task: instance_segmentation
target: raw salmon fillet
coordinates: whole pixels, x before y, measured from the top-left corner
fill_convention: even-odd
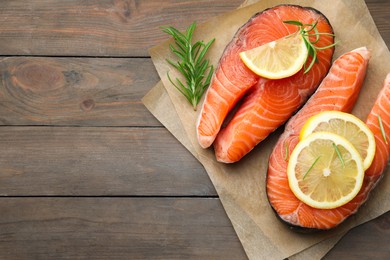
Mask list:
[[[334,227],[356,212],[361,205],[365,202],[371,189],[375,186],[385,167],[389,157],[390,145],[384,142],[380,129],[377,115],[380,115],[383,121],[386,133],[390,135],[390,75],[386,79],[384,87],[367,119],[367,125],[373,131],[377,144],[377,148],[373,164],[365,173],[365,178],[361,190],[353,200],[343,206],[333,209],[315,209],[305,204],[295,197],[288,184],[287,170],[288,160],[285,155],[287,146],[290,154],[299,140],[299,134],[305,122],[313,115],[325,110],[333,110],[350,112],[355,102],[361,87],[370,55],[366,48],[360,48],[343,55],[333,63],[329,73],[315,93],[298,113],[288,121],[285,131],[278,141],[270,157],[267,178],[267,193],[270,204],[280,218],[291,226],[299,227],[305,229],[329,229]]]
[[[286,20],[297,20],[308,24],[318,21],[317,29],[323,33],[333,33],[332,28],[325,16],[314,9],[291,5],[281,5],[266,10],[253,16],[245,25],[240,28],[223,53],[208,90],[197,123],[197,132],[199,144],[204,148],[209,147],[214,141],[227,115],[240,99],[251,89],[243,104],[233,119],[220,135],[215,146],[217,157],[220,161],[229,162],[237,161],[270,133],[287,120],[307,99],[315,90],[330,68],[334,48],[318,52],[318,61],[308,73],[304,75],[302,71],[291,77],[279,80],[267,80],[258,76],[246,67],[239,57],[239,53],[281,38],[291,34],[297,31],[298,26],[282,23]],[[332,44],[335,39],[331,36],[322,36],[316,46],[321,47]]]
[[[366,123],[370,129],[374,133],[376,144],[376,153],[372,164],[370,168],[365,172],[365,176],[370,180],[370,183],[375,184],[380,177],[386,166],[389,158],[390,152],[390,72],[386,78],[384,82],[384,86],[379,95],[366,121]],[[383,136],[380,127],[379,122],[379,118],[381,119],[385,136]]]

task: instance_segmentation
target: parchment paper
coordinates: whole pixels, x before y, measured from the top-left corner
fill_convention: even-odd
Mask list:
[[[269,206],[265,192],[265,179],[268,157],[276,141],[282,130],[278,130],[238,163],[227,165],[216,162],[212,149],[201,149],[197,142],[195,132],[195,122],[198,115],[192,109],[177,90],[167,81],[166,73],[169,68],[164,59],[170,56],[168,42],[164,43],[150,50],[151,55],[169,98],[162,92],[162,87],[157,87],[161,93],[156,95],[155,89],[144,98],[144,103],[159,120],[166,124],[177,125],[181,122],[180,126],[170,130],[198,159],[204,166],[210,177],[220,197],[222,203],[249,258],[254,259],[283,259],[310,247],[332,236],[343,234],[352,227],[385,213],[389,210],[389,178],[384,178],[380,184],[372,194],[368,203],[361,208],[358,213],[334,230],[310,235],[297,234],[288,229],[286,225],[279,222]],[[350,0],[316,1],[272,1],[262,0],[261,2],[213,19],[199,27],[196,32],[195,38],[199,37],[206,41],[215,37],[216,41],[210,52],[210,60],[216,64],[224,48],[239,27],[243,24],[255,13],[278,4],[285,3],[297,4],[314,7],[324,13],[332,24],[338,39],[342,42],[336,49],[335,58],[347,51],[364,45],[373,51],[373,57],[370,62],[368,75],[353,113],[364,119],[369,111],[381,87],[386,73],[390,71],[390,53],[380,36],[370,15],[363,1]],[[331,247],[338,238],[333,238],[333,242],[325,241],[310,249],[317,254],[326,245]],[[167,104],[171,101],[172,108],[167,110],[167,106],[160,106],[162,100]],[[176,77],[175,72],[171,71],[171,76]]]
[[[143,101],[146,106],[152,113],[175,137],[196,157],[197,155],[188,138],[177,114],[173,104],[161,81],[144,97]],[[288,258],[291,260],[314,259],[319,259],[326,255],[326,254],[338,241],[343,235],[337,235],[332,237],[310,247]],[[253,241],[245,240],[246,241],[241,241],[245,250],[249,250],[250,244],[254,244],[255,248],[257,241]],[[261,258],[253,255],[252,259]],[[263,240],[262,236],[258,236],[258,239]],[[266,241],[263,246],[267,246]]]

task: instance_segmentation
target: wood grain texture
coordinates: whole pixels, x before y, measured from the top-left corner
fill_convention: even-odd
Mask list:
[[[145,58],[130,59],[118,58],[114,59],[106,58],[56,58],[34,57],[8,57],[0,60],[0,125],[62,125],[85,126],[162,126],[139,101],[158,81],[158,76],[150,59]]]
[[[241,4],[243,0],[212,0],[191,1],[171,0],[142,1],[134,0],[105,0],[101,1],[93,0],[88,1],[70,0],[66,1],[52,0],[39,0],[33,1],[16,0],[12,1],[3,1],[0,7],[0,55],[39,55],[74,56],[148,56],[147,50],[168,37],[161,32],[160,25],[172,25],[182,29],[186,28],[193,20],[204,21],[211,17],[233,10]],[[365,0],[386,43],[390,45],[390,36],[388,26],[388,14],[389,2],[385,0]]]
[[[362,260],[385,259],[390,259],[390,248],[388,244],[390,240],[390,212],[388,212],[383,215],[375,219],[349,231],[338,243],[324,258],[324,260],[341,259],[357,259]]]
[[[390,28],[389,23],[390,25],[389,15],[390,5],[390,1],[386,0],[366,0],[366,3],[375,23],[382,37],[387,45],[388,46],[390,46]]]
[[[143,1],[133,0],[38,0],[32,1],[15,0],[0,2],[0,56],[18,55],[22,57],[3,57],[0,64],[0,259],[222,259],[246,259],[245,255],[219,200],[208,197],[217,195],[203,167],[156,121],[142,105],[140,99],[159,79],[149,58],[147,49],[169,37],[160,31],[160,25],[173,25],[182,29],[195,20],[202,21],[238,7],[242,0],[147,0]],[[325,259],[390,259],[388,248],[390,213],[354,229],[327,255]],[[389,14],[390,2],[386,0],[366,0],[375,22],[386,43],[390,45]],[[24,55],[57,57],[23,57]],[[59,56],[76,56],[71,59]]]
[[[87,1],[73,0],[62,1],[58,0],[37,0],[33,1],[15,0],[13,1],[2,1],[0,8],[0,55],[39,55],[72,56],[148,56],[147,49],[168,38],[159,28],[163,25],[172,25],[182,29],[186,28],[192,21],[196,20],[200,22],[225,12],[233,10],[241,4],[242,0],[227,1],[223,0],[203,0],[199,1],[167,0],[144,1],[132,0],[91,0]]]
[[[9,198],[0,200],[1,215],[0,222],[0,259],[6,259],[245,259],[245,254],[239,241],[218,199],[120,198]]]
[[[246,259],[245,254],[218,199],[190,198],[78,198],[0,198],[0,208],[2,212],[0,220],[0,259],[152,259]],[[389,233],[390,214],[388,213],[377,219],[351,230],[325,258],[326,260],[339,259],[388,259],[389,253],[388,241]]]
[[[131,128],[97,127],[0,127],[0,196],[50,196],[54,195],[87,196],[193,196],[216,196],[216,192],[204,169],[196,159],[166,130],[162,128]]]

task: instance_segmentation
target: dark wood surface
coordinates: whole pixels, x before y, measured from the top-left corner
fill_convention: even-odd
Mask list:
[[[245,259],[246,255],[222,207],[215,190],[202,166],[191,155],[142,105],[141,99],[159,80],[146,49],[167,38],[158,27],[170,24],[183,29],[194,20],[200,21],[237,8],[243,0],[184,1],[178,0],[123,1],[119,0],[83,1],[37,0],[33,1],[9,0],[0,3],[0,240],[0,259],[188,259]],[[327,255],[324,259],[389,259],[390,217],[389,213],[350,231]],[[390,0],[366,0],[367,4],[385,42],[390,46]]]

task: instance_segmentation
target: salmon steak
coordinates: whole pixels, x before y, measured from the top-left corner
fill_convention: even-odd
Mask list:
[[[332,209],[319,209],[311,207],[299,200],[290,189],[287,175],[288,155],[286,159],[286,152],[291,153],[299,141],[299,134],[306,121],[312,116],[322,111],[331,110],[347,112],[351,111],[358,95],[365,75],[368,61],[370,54],[366,48],[360,48],[343,55],[335,61],[326,77],[317,90],[302,109],[288,121],[284,132],[280,137],[273,151],[270,156],[267,176],[266,189],[269,202],[280,219],[291,227],[302,231],[319,230],[325,230],[333,228],[355,213],[367,199],[370,192],[381,177],[389,158],[390,148],[390,142],[386,141],[385,136],[390,134],[390,75],[386,78],[384,86],[367,118],[366,124],[373,133],[376,141],[376,151],[372,165],[365,172],[363,184],[358,194],[349,202],[339,207]],[[382,120],[383,127],[381,128],[378,118]]]
[[[315,9],[293,5],[279,5],[256,14],[244,25],[239,29],[224,51],[221,57],[206,94],[199,116],[196,127],[198,140],[201,147],[206,148],[214,144],[217,161],[229,163],[238,161],[277,128],[288,120],[292,115],[308,98],[314,92],[329,70],[331,65],[334,47],[317,52],[318,61],[314,65],[305,75],[303,69],[296,74],[287,78],[276,80],[265,79],[255,74],[241,61],[239,53],[295,33],[299,28],[295,25],[283,23],[284,21],[291,20],[299,21],[304,24],[311,24],[318,22],[316,27],[320,33],[334,34],[332,28],[326,17]],[[334,44],[334,37],[330,35],[321,35],[320,40],[314,45],[320,48]],[[244,96],[243,102],[225,128],[221,129],[227,115]],[[307,62],[311,61],[310,56]]]

